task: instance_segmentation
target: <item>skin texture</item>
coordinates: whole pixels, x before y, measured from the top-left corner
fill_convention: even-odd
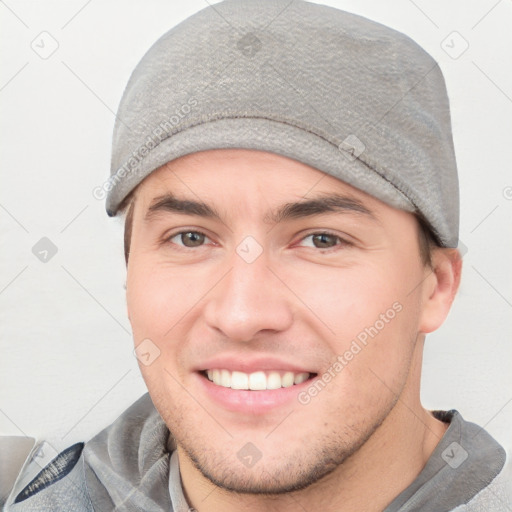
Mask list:
[[[456,249],[434,249],[432,270],[421,262],[418,245],[418,223],[412,214],[397,210],[336,179],[299,162],[273,154],[239,149],[206,151],[182,157],[153,172],[137,189],[134,198],[133,227],[127,279],[127,306],[136,346],[147,338],[159,348],[160,356],[141,370],[154,404],[177,441],[182,481],[188,503],[198,511],[263,510],[381,510],[415,479],[447,428],[420,405],[419,388],[424,335],[438,328],[448,313],[460,280],[461,260]],[[245,361],[267,356],[316,374],[307,387],[330,371],[332,378],[305,404],[295,392],[293,399],[260,413],[232,410],[213,400],[204,387],[205,378],[200,374],[208,360],[221,355]],[[372,214],[350,209],[281,219],[271,215],[284,205],[335,193],[356,201]],[[147,217],[149,207],[170,192],[177,198],[207,203],[220,218],[160,210]],[[377,333],[337,371],[332,366],[365,328],[378,325]],[[237,453],[250,442],[262,457],[249,468]],[[241,247],[262,253],[249,264],[236,250],[248,235],[256,242]],[[180,232],[199,232],[207,235],[192,247],[186,247]],[[328,237],[310,235],[328,232]]]

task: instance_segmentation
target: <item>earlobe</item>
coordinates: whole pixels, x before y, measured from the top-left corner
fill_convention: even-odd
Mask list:
[[[447,317],[456,294],[460,283],[462,266],[462,260],[458,249],[448,249],[440,248],[434,250],[432,257],[432,267],[431,272],[424,281],[423,291],[424,295],[422,299],[422,310],[419,328],[419,332],[427,334],[434,331],[439,328]]]

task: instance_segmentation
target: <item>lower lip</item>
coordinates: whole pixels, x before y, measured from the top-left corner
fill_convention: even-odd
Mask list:
[[[212,382],[201,373],[197,373],[198,378],[206,393],[209,398],[223,407],[228,410],[241,413],[260,414],[264,414],[275,408],[285,405],[297,400],[298,393],[309,386],[314,378],[310,378],[302,383],[285,388],[270,390],[255,391],[251,390],[237,390],[217,385]]]

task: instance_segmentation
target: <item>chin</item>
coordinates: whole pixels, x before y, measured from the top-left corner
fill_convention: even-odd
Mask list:
[[[218,487],[233,493],[248,495],[280,495],[305,489],[325,478],[339,467],[359,446],[355,446],[350,450],[345,450],[338,444],[337,448],[333,450],[332,446],[318,450],[310,447],[309,451],[305,451],[294,454],[283,454],[278,457],[274,456],[269,460],[263,455],[259,461],[255,463],[253,467],[245,467],[240,461],[236,452],[227,456],[223,453],[196,450],[192,453],[182,446],[183,450],[198,471],[208,480]],[[233,459],[231,463],[227,463],[229,459]]]

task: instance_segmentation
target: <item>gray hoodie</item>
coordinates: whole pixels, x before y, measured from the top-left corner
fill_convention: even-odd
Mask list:
[[[78,443],[66,449],[55,458],[23,489],[21,473],[8,499],[5,510],[9,512],[42,511],[76,512],[103,511],[146,511],[187,512],[189,508],[182,491],[177,453],[168,429],[152,403],[149,394],[145,394],[131,406],[112,424],[86,443]],[[468,512],[501,512],[512,511],[512,501],[510,497],[510,480],[504,475],[505,451],[485,430],[472,423],[466,422],[457,411],[435,412],[437,418],[451,424],[416,480],[393,500],[383,512],[441,512],[445,511]]]

